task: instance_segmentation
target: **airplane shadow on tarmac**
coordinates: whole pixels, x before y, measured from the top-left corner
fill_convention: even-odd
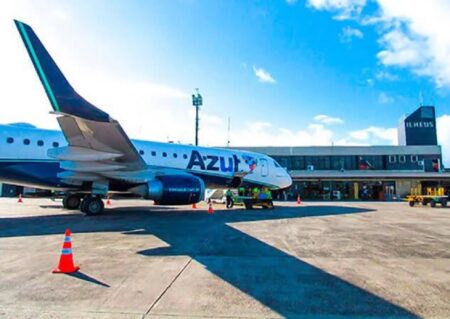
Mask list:
[[[104,215],[96,217],[86,217],[78,213],[0,219],[0,238],[6,237],[62,234],[69,224],[73,233],[109,232],[119,232],[136,235],[154,235],[170,245],[170,247],[143,250],[136,253],[149,257],[160,256],[188,255],[201,264],[210,272],[284,317],[289,318],[301,316],[335,316],[420,318],[409,311],[367,291],[301,260],[232,227],[229,223],[311,217],[371,212],[366,209],[350,207],[320,206],[304,206],[277,209],[248,211],[244,210],[218,211],[213,215],[208,215],[203,211],[184,210],[156,207],[137,207],[108,209]]]

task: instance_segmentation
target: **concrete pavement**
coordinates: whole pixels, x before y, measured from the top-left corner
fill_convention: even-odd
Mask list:
[[[208,215],[204,205],[198,209],[151,206],[148,202],[135,200],[115,201],[103,216],[87,217],[78,212],[63,211],[60,203],[44,199],[26,199],[24,204],[17,204],[15,199],[0,199],[0,317],[13,318],[164,318],[168,317],[235,318],[333,318],[337,317],[372,318],[441,318],[450,317],[450,209],[419,207],[410,208],[406,203],[376,203],[348,202],[308,203],[298,206],[294,203],[280,203],[275,210],[226,210],[216,204],[216,214]],[[81,266],[81,273],[74,275],[56,275],[50,273],[58,260],[65,228],[71,228],[75,262]]]

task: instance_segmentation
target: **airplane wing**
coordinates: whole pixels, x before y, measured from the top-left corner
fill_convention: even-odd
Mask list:
[[[50,150],[48,155],[65,162],[64,168],[75,173],[67,177],[73,179],[92,180],[98,177],[99,172],[119,170],[126,171],[140,171],[146,169],[146,164],[118,122],[104,112],[87,101],[74,90],[30,26],[15,20],[16,25],[41,82],[49,99],[55,114],[59,115],[58,122],[70,146]],[[87,172],[91,166],[94,171]]]

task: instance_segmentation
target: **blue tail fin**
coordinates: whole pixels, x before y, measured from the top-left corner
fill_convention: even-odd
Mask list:
[[[75,91],[69,83],[54,61],[30,26],[19,21],[14,20],[25,46],[52,106],[54,111],[90,120],[105,122],[109,121],[109,115],[88,102]]]

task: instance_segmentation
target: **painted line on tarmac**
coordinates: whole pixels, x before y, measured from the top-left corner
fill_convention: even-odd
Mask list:
[[[144,315],[143,313],[142,319],[144,319],[152,310],[156,305],[162,298],[165,294],[171,287],[175,282],[187,268],[192,261],[193,259],[193,257],[191,257],[186,263],[180,271],[173,279],[169,284],[158,297],[151,305]]]

